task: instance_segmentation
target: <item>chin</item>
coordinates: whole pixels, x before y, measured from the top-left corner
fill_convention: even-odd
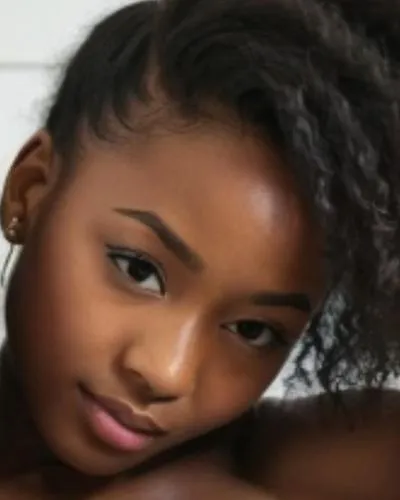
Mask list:
[[[134,467],[134,466],[129,467],[110,461],[101,460],[89,462],[84,462],[80,459],[70,463],[69,466],[71,468],[75,471],[85,476],[96,478],[104,478],[116,476],[121,474]]]
[[[82,438],[77,430],[73,433],[54,429],[50,430],[47,426],[47,431],[43,432],[42,436],[53,456],[66,467],[79,474],[92,477],[108,477],[123,473],[134,466],[134,457],[121,456],[121,454],[112,450],[106,449],[97,443],[87,439]],[[139,463],[141,457],[137,457]]]
[[[132,460],[128,461],[115,456],[98,453],[87,450],[64,450],[66,449],[57,451],[61,461],[61,462],[74,471],[85,476],[104,478],[117,475],[125,472],[133,467]]]

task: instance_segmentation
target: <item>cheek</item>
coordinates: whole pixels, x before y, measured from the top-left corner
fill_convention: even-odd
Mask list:
[[[9,331],[12,342],[25,363],[30,364],[31,370],[38,370],[38,375],[43,372],[43,376],[60,376],[68,371],[70,365],[79,365],[80,361],[86,355],[85,345],[90,338],[89,332],[101,334],[101,318],[97,315],[101,307],[96,292],[89,279],[88,265],[94,267],[85,256],[85,249],[79,245],[80,239],[72,236],[68,231],[68,226],[61,224],[64,232],[56,231],[52,225],[34,240],[30,241],[23,250],[10,287],[10,312]],[[74,240],[74,246],[68,243]]]
[[[207,372],[203,375],[198,396],[198,407],[203,409],[199,412],[203,417],[203,421],[213,427],[219,424],[223,424],[238,417],[249,409],[263,394],[274,379],[286,360],[287,352],[281,349],[260,354],[249,355],[246,359],[232,363],[227,359],[225,350],[220,353],[220,357],[207,366]]]

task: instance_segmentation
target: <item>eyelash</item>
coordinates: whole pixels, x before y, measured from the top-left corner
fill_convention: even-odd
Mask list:
[[[237,336],[246,344],[253,348],[262,349],[262,348],[281,347],[287,347],[289,343],[286,338],[286,333],[285,328],[281,325],[272,325],[272,324],[262,320],[242,319],[235,322],[230,323],[223,325],[224,329]],[[233,331],[232,326],[233,325],[239,326],[247,323],[260,326],[265,329],[270,331],[272,339],[264,345],[259,345],[259,338],[253,340],[249,339],[246,339],[246,337],[238,332]]]
[[[129,261],[135,260],[143,263],[148,264],[154,267],[154,271],[157,276],[158,281],[160,286],[160,294],[163,296],[166,292],[166,274],[162,265],[158,262],[152,257],[144,252],[136,250],[129,249],[125,247],[121,247],[109,245],[107,247],[107,252],[108,256],[111,260],[115,267],[117,267],[120,272],[122,272],[116,261],[119,259]],[[134,278],[130,278],[134,282]]]
[[[225,323],[222,327],[240,339],[244,343],[252,348],[262,349],[276,346],[281,347],[289,344],[285,338],[285,328],[281,325],[272,325],[264,320],[244,319],[229,323]],[[166,274],[162,265],[153,258],[144,252],[116,246],[108,245],[107,250],[108,256],[119,273],[123,274],[125,279],[133,282],[135,288],[141,288],[139,281],[122,269],[118,260],[124,260],[131,264],[135,261],[152,266],[161,292],[147,290],[148,295],[159,295],[164,296],[166,293]],[[253,326],[260,326],[271,333],[271,341],[267,340],[265,344],[260,344],[259,338],[253,339],[246,338],[246,336],[240,333],[240,327],[247,323]],[[146,289],[142,287],[142,291]]]

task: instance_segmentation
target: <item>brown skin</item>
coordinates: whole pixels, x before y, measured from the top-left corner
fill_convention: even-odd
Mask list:
[[[347,391],[341,396],[346,409],[332,406],[332,402],[327,395],[289,402],[275,401],[265,401],[247,443],[247,454],[240,457],[242,461],[238,468],[243,472],[243,478],[283,500],[314,500],[398,500],[400,488],[399,474],[400,452],[400,391]]]
[[[200,452],[166,464],[131,480],[127,478],[91,492],[86,495],[60,492],[55,495],[43,490],[42,485],[35,474],[17,479],[0,489],[0,500],[13,498],[21,500],[64,498],[70,500],[127,500],[133,498],[144,500],[226,500],[377,500],[397,500],[399,488],[398,470],[400,443],[399,417],[400,413],[400,397],[398,392],[384,394],[383,403],[370,393],[358,394],[349,393],[345,395],[346,404],[351,406],[351,413],[345,417],[342,413],[334,411],[326,397],[313,398],[285,403],[281,401],[265,401],[250,435],[257,437],[246,442],[247,454],[237,457],[247,462],[247,467],[242,463],[237,464],[245,475],[241,481],[230,473],[220,455],[212,451]]]
[[[80,489],[60,488],[56,491],[51,491],[49,487],[43,483],[41,476],[36,473],[17,477],[3,485],[0,490],[0,500],[12,499],[25,500],[52,500],[56,499],[75,500],[129,500],[136,497],[142,500],[203,500],[207,497],[211,500],[273,500],[271,496],[245,482],[234,477],[219,460],[215,460],[213,453],[205,452],[192,457],[187,457],[170,462],[132,479],[126,478],[84,492]],[[61,471],[53,471],[53,477]],[[64,486],[69,483],[64,482]]]
[[[124,144],[109,144],[87,138],[72,175],[63,183],[63,170],[46,131],[36,135],[18,156],[9,176],[4,194],[2,219],[5,232],[13,217],[20,217],[17,239],[23,248],[10,283],[7,312],[9,343],[16,368],[37,429],[52,452],[60,460],[85,474],[111,476],[127,471],[170,448],[233,421],[248,410],[274,378],[323,295],[322,260],[318,229],[288,170],[274,150],[251,135],[245,136],[233,127],[214,126],[207,129],[197,128],[182,134],[167,133],[133,139]],[[156,439],[144,450],[131,453],[118,451],[102,442],[88,425],[78,387],[81,383],[99,395],[113,396],[130,404],[135,411],[152,418],[169,433]],[[122,214],[120,208],[156,213],[198,255],[183,262],[145,223]],[[116,251],[110,256],[110,246],[121,247],[148,256],[164,270],[157,275],[157,265],[151,264],[149,278],[140,284],[126,273],[126,256]],[[286,303],[265,305],[252,303],[252,297],[260,292],[306,295],[311,307],[307,311]],[[130,266],[143,266],[142,262],[131,256]],[[244,337],[250,332],[256,342]]]
[[[347,409],[346,414],[340,409],[333,407],[328,397],[324,396],[289,402],[266,400],[261,407],[244,448],[247,453],[237,456],[239,469],[248,473],[241,480],[232,476],[218,457],[210,452],[179,460],[151,472],[130,483],[115,484],[94,496],[95,500],[128,499],[136,495],[142,500],[198,500],[206,498],[218,500],[240,499],[253,500],[398,500],[399,485],[398,466],[400,459],[400,393],[388,391],[382,394],[373,391],[356,393],[351,391],[343,394],[343,400]],[[251,483],[260,489],[255,489]]]

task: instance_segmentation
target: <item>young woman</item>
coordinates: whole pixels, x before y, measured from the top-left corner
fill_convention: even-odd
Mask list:
[[[208,467],[230,470],[231,448],[252,423],[251,410],[275,376],[304,331],[304,344],[296,363],[298,379],[307,382],[315,375],[329,393],[352,379],[379,384],[397,364],[395,347],[384,339],[383,330],[391,340],[393,300],[398,288],[399,194],[395,132],[398,123],[396,69],[382,47],[330,2],[291,0],[233,0],[225,2],[176,0],[167,2],[140,2],[122,9],[96,26],[69,64],[43,128],[26,143],[13,164],[4,189],[1,220],[7,240],[22,247],[8,284],[6,307],[7,342],[3,352],[1,458],[4,495],[35,497],[99,498],[116,488],[132,496],[131,475],[138,471],[195,451],[198,465],[205,449]],[[259,495],[248,486],[230,478],[235,492]],[[316,353],[316,370],[308,373],[306,355]]]

